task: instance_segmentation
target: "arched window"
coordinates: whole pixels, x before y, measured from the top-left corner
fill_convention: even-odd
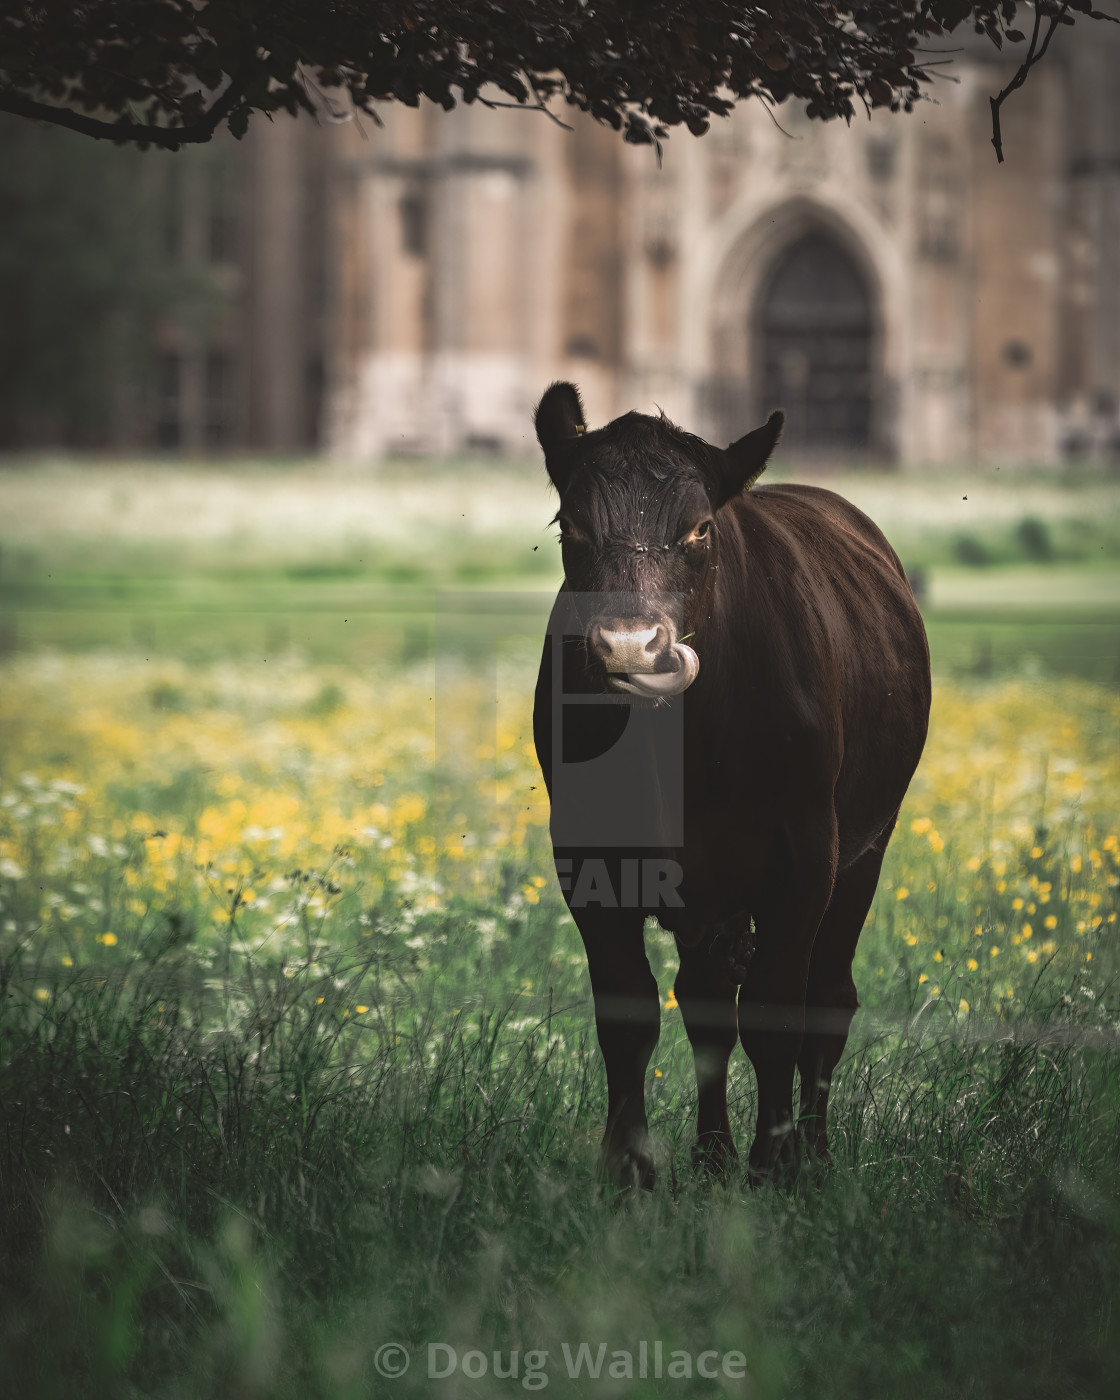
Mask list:
[[[760,293],[755,320],[763,405],[783,407],[787,415],[783,443],[795,448],[850,450],[872,446],[873,333],[874,325],[871,296],[865,278],[841,245],[824,231],[814,231],[800,237],[779,256]]]

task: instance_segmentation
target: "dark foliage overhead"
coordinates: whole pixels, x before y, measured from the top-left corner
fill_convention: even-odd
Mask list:
[[[1014,81],[993,103],[997,152],[999,103],[1042,55],[1054,30],[1079,15],[1105,19],[1088,0],[982,0],[852,0],[784,0],[754,5],[701,0],[284,0],[6,0],[0,19],[0,110],[64,125],[90,136],[167,147],[206,140],[224,123],[240,137],[254,112],[304,110],[341,118],[352,107],[376,117],[376,104],[389,99],[415,105],[424,96],[448,109],[460,101],[540,106],[555,97],[573,104],[639,143],[657,142],[682,123],[698,135],[742,98],[802,99],[813,118],[851,117],[860,107],[910,108],[920,97],[949,35],[969,25],[997,46],[1020,44],[1023,61]]]

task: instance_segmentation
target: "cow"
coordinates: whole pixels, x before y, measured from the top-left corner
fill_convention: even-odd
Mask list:
[[[556,492],[564,579],[552,612],[535,690],[534,743],[551,802],[550,828],[557,875],[585,948],[609,1095],[602,1166],[618,1185],[652,1187],[655,1175],[643,1092],[663,1009],[642,936],[648,914],[674,936],[680,960],[674,990],[694,1056],[698,1102],[695,1160],[699,1169],[725,1175],[737,1159],[728,1112],[726,1075],[736,1040],[740,1040],[757,1076],[757,1123],[748,1158],[749,1182],[790,1182],[806,1154],[829,1161],[826,1119],[831,1081],[859,1003],[851,967],[899,808],[924,746],[930,705],[929,651],[921,617],[899,559],[877,526],[832,491],[809,485],[755,485],[781,433],[782,413],[722,450],[660,418],[632,412],[589,432],[576,386],[555,382],[536,407],[535,427]],[[795,1069],[800,1079],[800,1112],[792,1111]]]

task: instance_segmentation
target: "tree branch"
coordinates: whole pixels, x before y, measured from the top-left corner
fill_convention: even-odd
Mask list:
[[[108,121],[86,115],[73,109],[40,102],[14,90],[0,90],[0,110],[29,119],[42,121],[72,130],[95,139],[106,139],[121,143],[128,141],[151,144],[174,152],[183,144],[200,144],[209,141],[220,124],[233,110],[251,82],[264,70],[263,64],[256,60],[243,66],[200,120],[176,127],[120,120]]]
[[[1036,2],[1033,31],[1026,56],[1013,78],[998,95],[989,99],[992,113],[992,144],[995,149],[998,163],[1004,163],[1000,114],[1000,107],[1006,98],[1025,83],[1029,70],[1044,57],[1052,36],[1068,11],[1068,3],[1063,3],[1061,10],[1050,17],[1048,29],[1042,44],[1038,48],[1038,40],[1042,18],[1040,10]]]
[[[565,130],[570,132],[574,129],[559,117],[535,94],[538,99],[534,102],[521,102],[490,99],[480,96],[475,99],[483,108],[494,110],[505,109],[523,112],[541,112],[553,122]]]

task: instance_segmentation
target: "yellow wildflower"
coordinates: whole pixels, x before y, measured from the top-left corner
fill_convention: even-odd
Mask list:
[[[413,824],[422,819],[426,811],[426,804],[423,798],[414,794],[405,794],[397,804],[392,814],[394,822],[402,826]]]

